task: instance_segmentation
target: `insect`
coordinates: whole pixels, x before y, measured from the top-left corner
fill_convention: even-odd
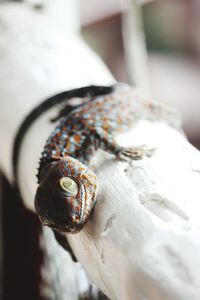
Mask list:
[[[120,146],[116,143],[114,138],[118,133],[126,131],[131,127],[135,117],[135,108],[134,93],[132,88],[124,84],[117,84],[109,88],[109,93],[102,90],[100,94],[91,93],[91,88],[88,88],[88,93],[79,96],[84,98],[83,104],[66,114],[67,105],[55,120],[58,120],[58,124],[55,129],[50,135],[44,147],[41,158],[38,174],[38,180],[39,186],[36,193],[35,202],[36,211],[39,216],[42,223],[61,233],[69,232],[76,233],[80,231],[87,221],[95,204],[98,188],[97,177],[90,167],[90,161],[94,152],[100,148],[112,154],[119,160],[124,160],[139,159],[145,155],[150,156],[153,151],[139,147],[131,147],[129,148]]]

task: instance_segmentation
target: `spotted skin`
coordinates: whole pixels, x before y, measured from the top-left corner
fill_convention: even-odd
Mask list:
[[[90,160],[94,152],[99,148],[109,152],[119,159],[137,159],[144,155],[149,155],[137,148],[127,148],[119,146],[115,141],[114,138],[118,133],[126,131],[131,127],[135,117],[135,109],[134,92],[129,86],[121,84],[116,84],[110,94],[97,96],[90,99],[85,99],[85,104],[77,108],[68,114],[61,117],[59,123],[49,137],[42,153],[38,174],[38,178],[39,186],[36,195],[35,201],[36,211],[44,225],[46,225],[62,233],[67,232],[75,233],[80,231],[88,219],[95,204],[97,191],[97,179],[95,174],[89,167]],[[75,195],[62,189],[59,180],[64,177],[71,178],[77,185],[78,189]]]

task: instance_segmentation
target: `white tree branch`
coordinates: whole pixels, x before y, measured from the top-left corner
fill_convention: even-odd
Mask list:
[[[100,184],[97,204],[89,222],[80,234],[68,237],[77,257],[92,278],[111,299],[153,299],[173,299],[200,299],[200,290],[199,283],[200,277],[199,266],[200,262],[199,201],[200,191],[199,187],[200,173],[200,153],[192,147],[181,133],[163,122],[153,122],[141,119],[129,133],[118,138],[122,145],[136,145],[143,144],[157,148],[154,156],[133,162],[131,166],[115,161],[111,156],[99,151],[94,158],[96,165],[96,171]]]

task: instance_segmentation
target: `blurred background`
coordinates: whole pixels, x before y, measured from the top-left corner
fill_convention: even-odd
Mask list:
[[[181,113],[183,117],[183,126],[188,138],[194,146],[200,149],[200,31],[200,0],[169,0],[147,1],[143,0],[144,3],[139,10],[130,15],[136,23],[142,36],[137,37],[131,42],[141,42],[141,49],[139,49],[138,60],[143,59],[145,70],[136,70],[146,74],[145,81],[149,83],[151,97],[159,101],[176,107]],[[4,299],[40,299],[39,292],[40,272],[39,267],[43,262],[43,257],[39,247],[39,240],[40,224],[34,214],[26,210],[15,194],[5,178],[3,178],[1,192],[3,216],[3,247],[4,258],[3,262],[4,272]],[[131,82],[129,67],[130,57],[127,59],[123,33],[124,21],[130,2],[123,0],[80,0],[81,31],[83,38],[89,45],[103,60],[118,81]],[[131,36],[126,36],[126,44],[130,43]],[[130,22],[129,31],[134,33],[134,29]],[[147,57],[144,52],[147,46]],[[37,9],[41,9],[39,4]],[[143,32],[145,37],[143,41]],[[138,3],[143,1],[137,0]]]
[[[182,113],[184,129],[189,139],[196,147],[200,148],[200,41],[200,0],[161,0],[147,2],[142,7],[141,11],[146,42],[148,53],[147,65],[148,69],[148,77],[152,94],[155,99],[167,104],[174,106]],[[114,0],[105,1],[97,0],[81,0],[81,7],[82,33],[87,43],[101,56],[118,81],[128,82],[127,68],[123,44],[122,29],[122,16],[126,9],[126,1]]]

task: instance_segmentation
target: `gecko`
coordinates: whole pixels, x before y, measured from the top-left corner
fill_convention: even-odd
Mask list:
[[[129,161],[152,155],[152,150],[144,147],[125,147],[121,146],[115,141],[115,137],[119,134],[126,131],[132,127],[135,119],[135,96],[133,88],[125,84],[118,83],[109,88],[109,93],[92,96],[86,94],[83,104],[66,114],[64,108],[55,120],[59,122],[48,138],[44,147],[41,157],[37,176],[39,185],[35,197],[35,204],[36,212],[39,216],[42,224],[51,227],[56,233],[56,235],[66,233],[76,234],[83,228],[90,216],[96,202],[98,189],[98,180],[94,171],[90,166],[90,162],[93,155],[99,148],[112,154],[118,160],[131,162]]]

